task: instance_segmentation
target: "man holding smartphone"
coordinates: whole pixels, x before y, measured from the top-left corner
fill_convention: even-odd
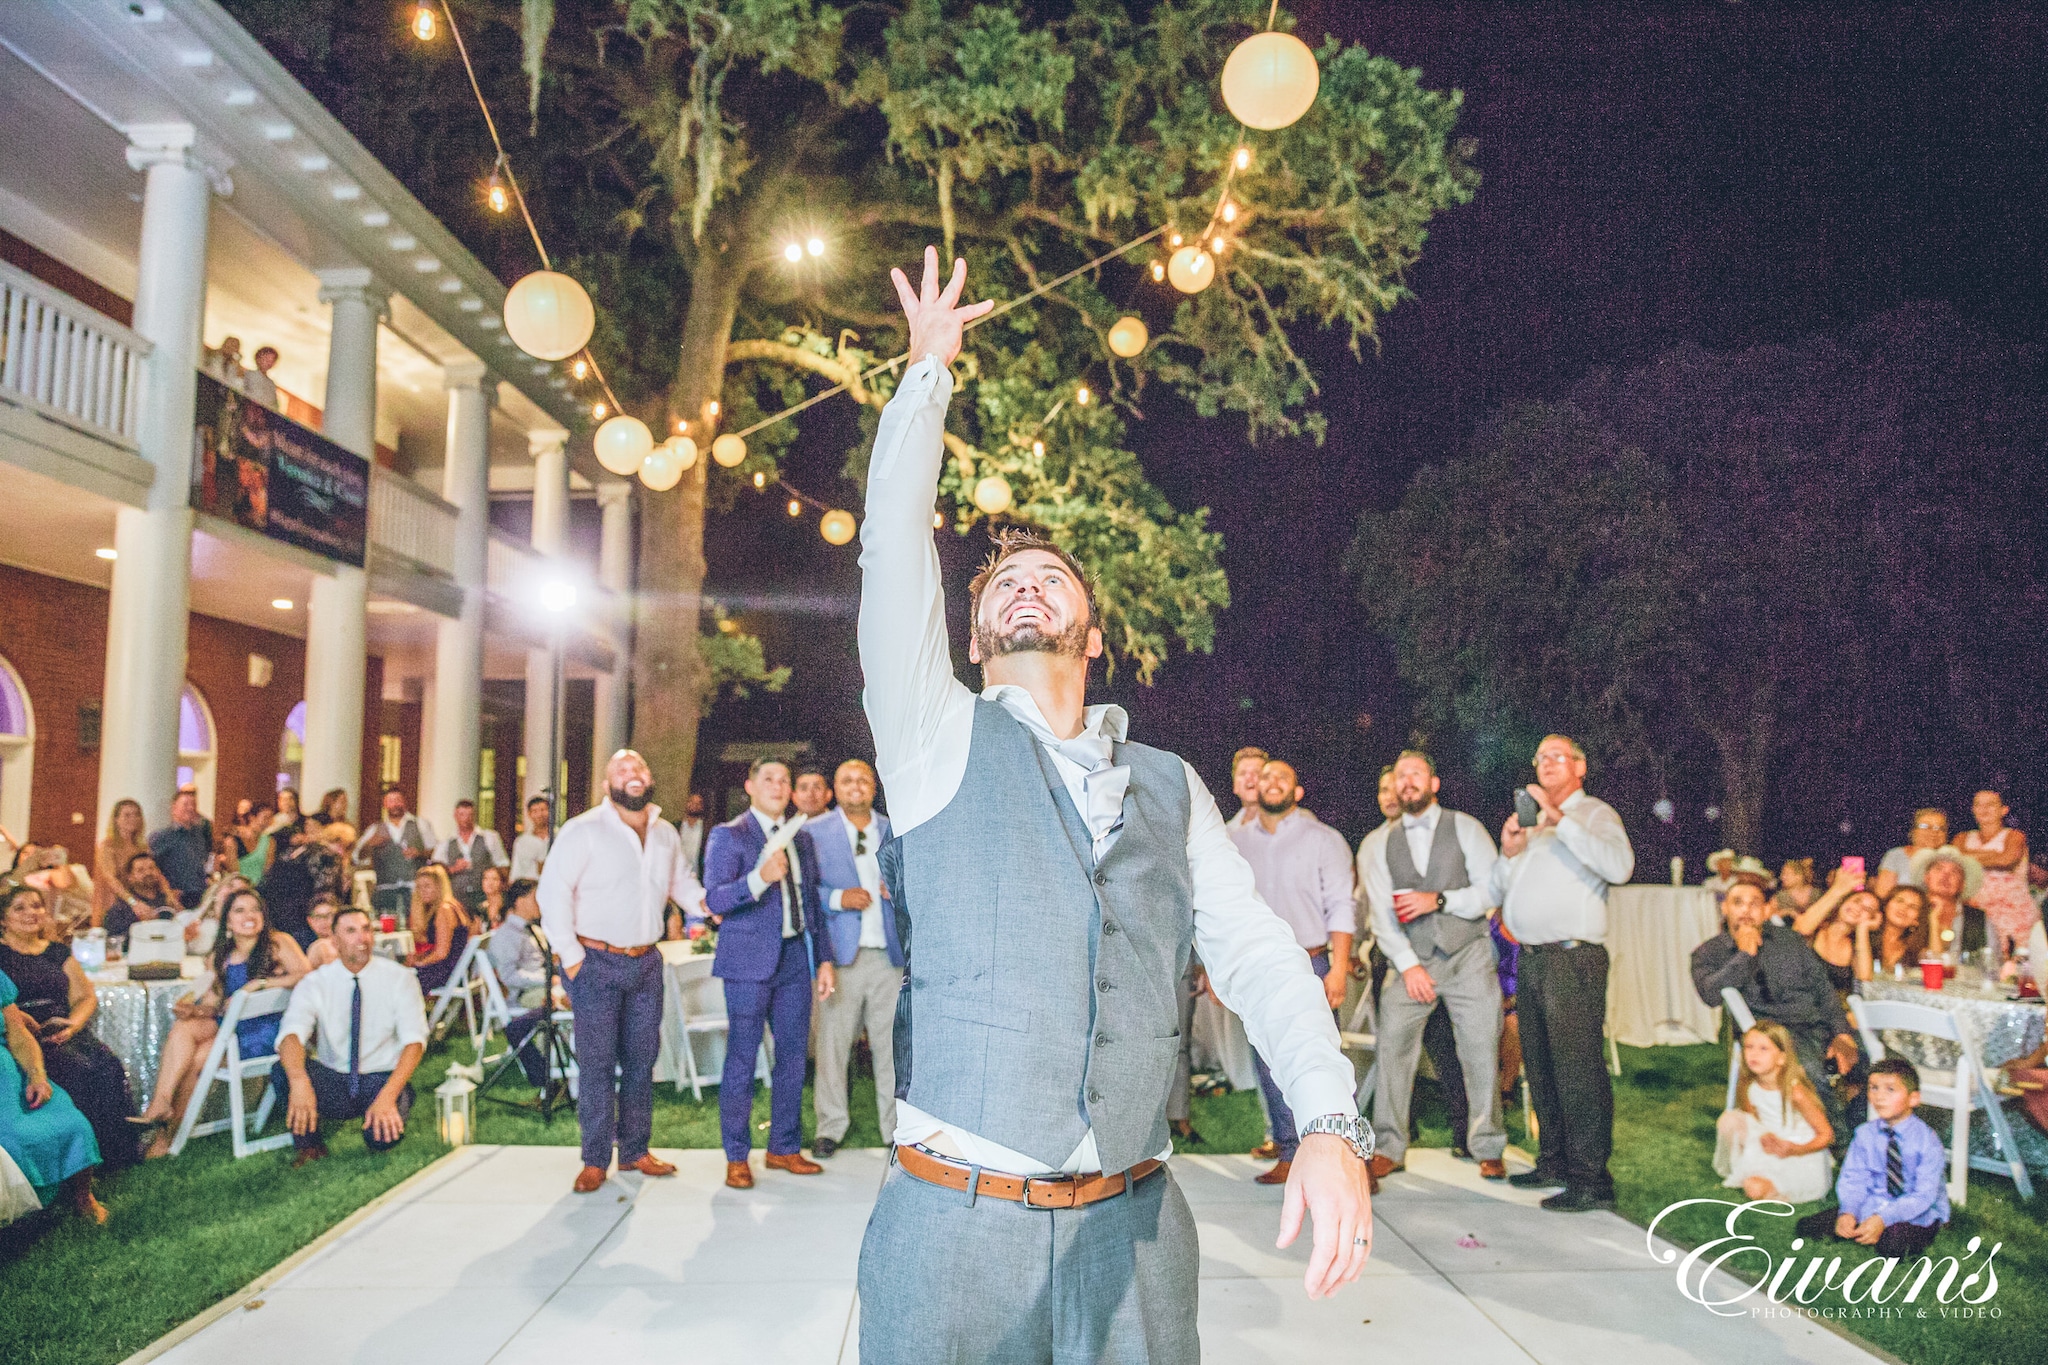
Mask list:
[[[1603,1053],[1609,957],[1605,946],[1608,886],[1627,882],[1633,870],[1634,854],[1618,812],[1582,790],[1587,767],[1584,749],[1569,737],[1554,734],[1543,738],[1533,758],[1537,780],[1516,794],[1519,811],[1504,824],[1491,887],[1509,933],[1521,944],[1518,974],[1518,1013],[1524,1062],[1541,1139],[1535,1170],[1510,1178],[1515,1186],[1562,1188],[1542,1203],[1554,1212],[1614,1207],[1614,1187],[1608,1164],[1612,1146],[1613,1092]],[[1525,823],[1533,803],[1534,824]]]

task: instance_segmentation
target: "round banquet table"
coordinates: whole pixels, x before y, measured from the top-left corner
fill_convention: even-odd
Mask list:
[[[131,1093],[138,1105],[146,1105],[153,1093],[164,1041],[174,1021],[172,1003],[190,992],[194,979],[203,969],[203,958],[188,956],[181,962],[181,979],[143,982],[129,981],[126,964],[117,963],[87,975],[95,989],[99,1005],[91,1023],[92,1031],[126,1066]]]
[[[1956,1015],[1979,1044],[1979,1060],[1986,1068],[1996,1068],[2041,1046],[2048,1021],[2048,1007],[2039,1000],[2013,1000],[1994,988],[1963,985],[1952,979],[1939,991],[1930,992],[1917,982],[1878,978],[1858,984],[1858,993],[1866,998],[1935,1006]],[[1915,1033],[1884,1029],[1878,1036],[1888,1050],[1894,1050],[1923,1067],[1946,1070],[1956,1066],[1956,1047],[1952,1042]]]
[[[1701,1001],[1690,977],[1690,955],[1696,947],[1722,931],[1714,893],[1705,888],[1652,885],[1627,885],[1610,888],[1608,899],[1608,937],[1610,972],[1606,1022],[1608,1036],[1632,1048],[1716,1042],[1720,1029],[1720,1009]]]
[[[665,940],[657,946],[664,960],[664,993],[660,1045],[653,1078],[672,1083],[680,1090],[688,1087],[680,1049],[686,1044],[682,1025],[685,1012],[692,1018],[725,1017],[725,1003],[722,982],[711,974],[713,954],[693,952],[689,940]],[[726,1049],[726,1034],[722,1031],[702,1031],[688,1037],[700,1083],[715,1087],[721,1076]]]

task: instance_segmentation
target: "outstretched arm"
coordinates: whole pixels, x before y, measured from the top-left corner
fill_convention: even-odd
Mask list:
[[[909,322],[911,364],[881,418],[869,470],[866,517],[861,531],[863,584],[858,633],[866,712],[876,741],[877,768],[899,830],[907,830],[942,809],[956,791],[965,763],[966,735],[971,726],[972,696],[953,674],[933,525],[946,409],[953,381],[948,366],[959,352],[964,326],[992,305],[957,306],[965,281],[964,262],[957,262],[951,282],[939,289],[937,253],[927,248],[922,291],[914,293],[901,270],[892,273]]]

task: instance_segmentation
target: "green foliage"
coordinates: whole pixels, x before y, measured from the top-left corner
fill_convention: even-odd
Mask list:
[[[710,612],[715,628],[698,636],[698,650],[704,665],[701,696],[703,710],[708,711],[723,689],[731,688],[731,696],[743,700],[750,696],[754,686],[770,693],[779,693],[792,675],[789,666],[768,667],[760,638],[742,631],[722,608],[713,602]]]

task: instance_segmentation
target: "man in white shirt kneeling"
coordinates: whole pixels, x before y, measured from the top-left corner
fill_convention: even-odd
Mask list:
[[[373,955],[374,929],[367,912],[350,905],[335,913],[332,935],[340,957],[306,976],[296,986],[282,1019],[273,1084],[287,1096],[287,1120],[296,1148],[294,1169],[329,1154],[319,1131],[322,1120],[361,1118],[365,1145],[371,1152],[387,1151],[402,1139],[415,1096],[409,1080],[423,1056],[427,1035],[425,1008],[416,973],[396,962]]]

